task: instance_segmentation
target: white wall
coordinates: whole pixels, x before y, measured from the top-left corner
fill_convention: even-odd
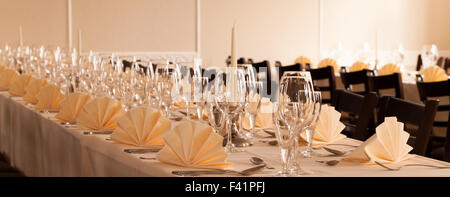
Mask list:
[[[135,52],[199,52],[206,66],[221,66],[230,52],[230,36],[232,24],[235,19],[237,24],[238,56],[249,57],[257,61],[266,59],[271,61],[280,60],[284,65],[291,64],[296,57],[301,55],[308,56],[317,64],[322,48],[322,54],[335,48],[338,41],[342,41],[344,49],[355,51],[362,48],[363,43],[368,42],[373,50],[375,43],[375,31],[379,31],[379,49],[383,51],[394,50],[400,42],[411,55],[411,60],[424,44],[435,43],[444,55],[450,48],[450,14],[447,10],[450,6],[450,1],[446,0],[0,0],[0,44],[18,44],[18,26],[22,24],[25,43],[56,45],[68,48],[71,34],[73,47],[77,47],[78,37],[78,30],[82,29],[83,41],[83,50]],[[73,10],[70,16],[68,6]]]

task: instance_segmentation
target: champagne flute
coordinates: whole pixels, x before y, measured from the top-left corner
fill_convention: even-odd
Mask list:
[[[247,84],[247,88],[248,92],[247,97],[248,95],[248,104],[246,108],[246,111],[250,125],[250,132],[247,132],[246,135],[247,137],[252,138],[256,136],[255,125],[258,112],[260,110],[261,104],[261,98],[262,86],[262,82],[254,81],[248,81]]]

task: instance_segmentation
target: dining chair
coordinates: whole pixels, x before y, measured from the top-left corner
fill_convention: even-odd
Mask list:
[[[340,77],[345,88],[346,89],[352,92],[363,95],[369,92],[368,76],[369,74],[373,75],[373,71],[371,70],[364,69],[364,70],[352,72],[348,72],[346,68],[343,68],[340,72]],[[353,90],[352,85],[363,84],[364,86],[364,91],[357,91]]]
[[[450,58],[446,58],[445,61],[444,65],[444,69],[448,75],[449,74],[450,74],[449,70],[450,68]]]
[[[322,98],[322,103],[331,104],[334,92],[335,92],[336,88],[336,81],[334,72],[332,66],[328,66],[326,67],[314,69],[310,69],[309,71],[315,87],[318,88],[319,91],[324,92],[329,92],[330,96],[329,98]],[[317,85],[316,86],[318,80],[325,80],[329,81],[327,86]],[[323,92],[322,95],[323,97]]]
[[[268,97],[271,95],[272,91],[272,86],[276,87],[276,81],[275,83],[272,79],[272,75],[269,61],[265,60],[264,61],[251,64],[254,69],[255,67],[257,78],[259,81],[263,82],[263,89],[265,90],[262,96],[264,97]]]
[[[282,65],[280,61],[275,61],[275,62],[274,66],[277,67],[281,67]]]
[[[420,55],[419,53],[417,62],[416,67],[416,71],[420,71],[421,68],[423,64],[421,54]]]
[[[217,72],[218,71],[214,68],[212,68],[204,69],[202,67],[202,75],[203,77],[207,77],[208,78],[208,82],[210,83],[215,79]]]
[[[380,90],[390,89],[394,89],[395,91],[395,97],[403,99],[404,97],[404,93],[402,79],[401,74],[397,73],[395,73],[390,75],[376,76],[368,76],[368,83],[369,91],[372,92],[376,92],[380,97]]]
[[[281,81],[281,78],[285,72],[290,71],[302,71],[302,68],[300,64],[293,64],[295,65],[291,65],[285,66],[277,67],[278,71],[278,76]]]
[[[344,112],[341,117],[341,121],[347,126],[342,133],[348,137],[360,140],[366,140],[370,135],[374,133],[374,111],[378,101],[378,98],[375,93],[371,92],[364,95],[353,93],[347,90],[339,90],[339,89],[335,91],[333,98],[333,105],[338,112]],[[347,114],[350,116],[345,116]]]
[[[395,116],[399,122],[406,124],[413,125],[418,128],[414,131],[410,131],[410,137],[407,143],[413,147],[413,153],[424,156],[426,152],[431,132],[433,125],[434,118],[438,107],[439,101],[435,100],[429,100],[425,102],[425,105],[413,103],[405,100],[389,96],[383,96],[380,100],[380,107],[378,115],[378,125],[382,123],[385,117],[390,117]]]
[[[446,137],[435,136],[431,135],[429,154],[435,158],[443,160],[450,161],[450,104],[442,104],[438,106],[437,112],[447,112],[449,115],[449,120],[445,121],[434,121],[433,124],[434,127],[447,128]],[[423,103],[427,102],[430,98],[437,97],[448,97],[450,101],[450,80],[438,82],[423,82],[420,76],[416,82],[419,93],[420,98]]]
[[[443,67],[444,59],[445,58],[441,56],[437,61],[436,65],[440,66],[438,67]]]

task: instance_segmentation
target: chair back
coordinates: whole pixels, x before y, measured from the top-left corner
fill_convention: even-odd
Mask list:
[[[281,79],[281,78],[285,72],[290,71],[302,71],[301,65],[299,64],[293,64],[295,65],[282,66],[277,68],[278,70],[278,75],[280,81]]]
[[[372,127],[373,123],[375,108],[378,102],[378,98],[375,93],[371,92],[364,95],[356,94],[346,90],[336,90],[334,94],[333,101],[333,105],[337,111],[342,112],[348,113],[351,118],[347,119],[344,117],[341,118],[342,122],[346,125],[346,129],[342,132],[349,137],[354,138],[360,140],[365,140],[375,131]]]
[[[416,67],[416,71],[420,71],[421,68],[423,64],[421,55],[419,53],[417,62]]]
[[[395,73],[390,75],[376,76],[368,76],[368,80],[369,90],[371,92],[377,92],[378,95],[380,95],[380,90],[389,89],[395,89],[395,97],[403,99],[404,97],[403,85],[402,80],[401,74],[397,73]]]
[[[343,84],[346,89],[352,92],[357,93],[363,95],[369,92],[368,78],[368,74],[373,74],[373,71],[371,70],[364,69],[364,70],[352,72],[348,72],[344,70],[340,72],[340,76]],[[351,86],[358,84],[364,84],[364,91],[354,91]]]
[[[320,80],[324,80],[324,79],[328,80],[328,86],[314,85],[318,90],[324,92],[322,91],[330,92],[330,98],[322,98],[322,103],[326,103],[331,104],[334,92],[336,89],[336,81],[334,72],[332,66],[328,66],[323,68],[311,69],[309,70],[311,75],[312,81],[313,79],[314,84],[316,84],[315,81]]]
[[[413,146],[413,153],[420,155],[425,155],[433,126],[433,122],[435,117],[438,106],[439,101],[435,100],[430,100],[426,101],[425,105],[413,103],[405,100],[392,97],[388,96],[383,96],[380,100],[380,107],[378,116],[379,124],[380,124],[384,121],[385,117],[389,117],[393,116],[397,117],[398,121],[402,122],[406,124],[411,124],[419,127],[415,133],[411,133],[409,144]]]

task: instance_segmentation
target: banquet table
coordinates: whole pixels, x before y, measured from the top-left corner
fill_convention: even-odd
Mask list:
[[[193,169],[161,163],[157,160],[144,160],[139,157],[155,158],[157,153],[135,154],[125,153],[124,148],[135,148],[130,146],[116,143],[107,139],[110,135],[86,135],[74,126],[66,127],[54,118],[55,113],[42,113],[34,109],[34,106],[25,104],[21,97],[10,97],[7,92],[0,92],[0,151],[6,153],[10,158],[12,165],[18,168],[27,176],[58,176],[69,177],[78,176],[123,177],[136,176],[165,177],[176,176],[170,173],[174,170],[182,170]],[[322,149],[314,150],[313,158],[301,158],[301,167],[310,174],[303,176],[322,177],[403,177],[407,176],[420,177],[429,177],[450,176],[450,169],[436,169],[425,167],[406,167],[398,171],[389,171],[377,165],[363,165],[359,163],[342,161],[337,166],[329,166],[317,162],[317,160],[332,160],[342,158],[330,154]],[[253,146],[245,148],[239,153],[231,153],[226,160],[232,164],[230,168],[236,170],[242,170],[255,166],[248,161],[250,157],[256,156],[265,160],[268,165],[277,168],[273,170],[266,169],[252,176],[273,176],[281,167],[279,148],[256,140]],[[415,157],[400,164],[415,163],[445,166],[450,166],[450,163],[443,162],[420,156]],[[353,145],[358,145],[363,142],[347,138],[337,143]],[[353,148],[346,146],[333,146],[333,148],[341,150],[349,150]],[[216,175],[219,176],[239,176],[234,174]]]

